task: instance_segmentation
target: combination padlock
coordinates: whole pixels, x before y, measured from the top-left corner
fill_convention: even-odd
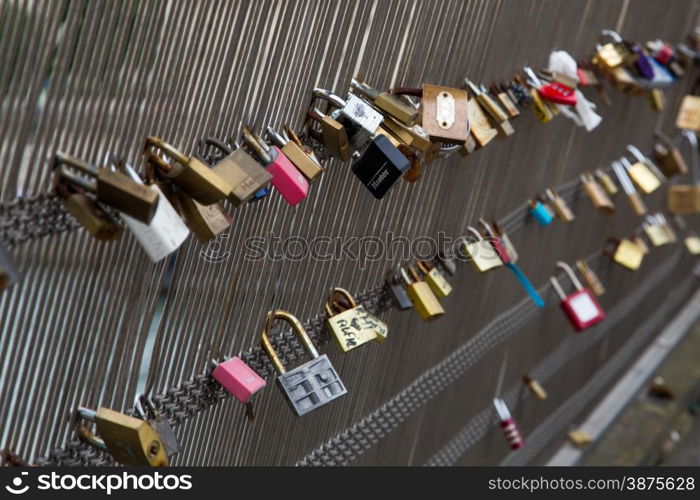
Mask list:
[[[211,169],[231,186],[231,192],[227,198],[232,205],[237,207],[251,200],[258,193],[267,186],[272,178],[272,174],[264,168],[249,154],[234,141],[232,145],[236,148],[233,149],[223,142],[211,137],[208,137],[199,142],[199,155],[203,158],[207,146],[212,146],[223,154],[222,158],[212,164]]]
[[[558,82],[553,82],[551,83],[547,83],[538,88],[537,91],[542,98],[548,101],[558,104],[570,106],[575,106],[577,102],[576,96],[573,88]]]
[[[500,398],[495,398],[494,403],[499,419],[500,426],[512,451],[524,447],[524,440],[515,421],[512,417],[508,408],[504,400]]]
[[[70,181],[86,191],[95,194],[97,201],[110,206],[144,223],[149,223],[155,214],[159,198],[157,194],[141,184],[135,182],[125,175],[109,168],[97,168],[71,155],[61,152],[56,152],[54,159],[54,168],[69,167],[76,169],[88,178],[76,175],[70,177]],[[68,180],[67,169],[62,168],[63,177]]]
[[[444,298],[452,292],[452,287],[448,282],[443,274],[435,267],[426,261],[418,261],[417,265],[423,274],[423,279],[430,287],[435,296],[439,298]]]
[[[545,227],[551,224],[554,218],[554,215],[552,211],[548,206],[538,199],[536,199],[527,201],[530,207],[530,214],[539,225]]]
[[[309,191],[309,184],[306,178],[302,174],[278,147],[268,145],[254,132],[247,125],[243,129],[243,141],[248,145],[258,158],[264,165],[272,176],[271,183],[290,206],[295,206],[305,199],[308,195]]]
[[[164,161],[158,164],[160,173],[165,179],[174,184],[181,190],[202,205],[210,205],[221,201],[229,196],[232,189],[231,185],[202,161],[194,157],[188,157],[169,144],[157,137],[149,136],[146,140],[145,154],[151,147],[159,150],[169,158],[175,161],[175,164]]]
[[[476,237],[475,240],[465,236],[459,239],[462,244],[461,248],[465,256],[469,258],[472,267],[479,272],[485,272],[503,266],[503,261],[497,250],[489,241],[485,240],[479,231],[470,226],[466,229]]]
[[[90,431],[84,424],[79,424],[79,437],[99,449],[107,451],[116,461],[124,465],[157,466],[168,466],[169,462],[163,444],[158,435],[148,422],[107,408],[102,407],[95,411],[80,406],[77,411],[79,417],[94,422],[99,436]]]
[[[299,138],[288,126],[284,125],[284,136],[275,131],[272,127],[267,126],[267,133],[269,138],[304,176],[310,183],[319,179],[321,174],[325,171],[319,160],[310,148],[306,147]]]
[[[551,277],[550,281],[553,287],[561,298],[560,306],[566,315],[576,331],[582,331],[594,325],[599,323],[605,319],[605,314],[594,295],[589,289],[584,288],[576,276],[572,268],[566,263],[560,261],[556,263],[557,268],[563,269],[570,279],[576,288],[575,292],[569,295],[565,294],[561,286],[555,277]]]
[[[348,291],[342,288],[336,287],[331,293],[325,305],[327,317],[326,328],[336,340],[341,350],[347,352],[370,341],[384,342],[388,332],[388,326],[377,318],[369,314],[362,305],[358,305]]]
[[[401,268],[401,275],[406,285],[406,292],[418,314],[423,320],[428,321],[436,319],[443,315],[445,311],[427,283],[420,279],[415,269],[410,266],[408,268],[411,277],[406,273],[405,269]]]
[[[385,281],[388,292],[396,308],[400,310],[406,310],[411,309],[413,305],[406,291],[405,285],[398,273],[391,270],[387,273]]]
[[[172,426],[166,418],[160,414],[155,405],[145,394],[140,394],[136,396],[134,407],[139,418],[149,423],[158,436],[164,448],[166,456],[169,458],[182,451],[182,447]]]
[[[0,239],[0,292],[8,288],[22,279],[22,276],[17,266],[11,256],[9,250],[5,247],[3,242]]]
[[[277,383],[292,409],[298,416],[302,416],[325,405],[347,393],[346,389],[326,354],[320,356],[299,320],[288,312],[280,310],[268,312],[262,334],[261,344],[277,373]],[[278,319],[282,320],[290,324],[300,342],[312,359],[304,363],[288,372],[279,358],[268,337],[269,332],[273,322]]]
[[[212,377],[224,387],[235,399],[244,404],[248,404],[266,385],[265,380],[261,377],[239,357],[233,356],[221,362],[213,361],[214,368],[211,373]]]
[[[603,253],[609,256],[618,264],[632,271],[637,271],[641,265],[645,254],[644,249],[637,243],[628,239],[624,239],[608,238]]]

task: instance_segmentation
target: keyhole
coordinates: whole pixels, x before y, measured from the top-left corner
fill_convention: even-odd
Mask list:
[[[153,441],[150,443],[149,450],[149,456],[154,457],[157,455],[160,450],[160,443],[157,441]]]
[[[448,93],[447,92],[443,92],[442,95],[442,97],[446,98],[448,97]]]
[[[448,123],[444,121],[443,120],[442,125],[443,127],[447,127],[448,125]]]

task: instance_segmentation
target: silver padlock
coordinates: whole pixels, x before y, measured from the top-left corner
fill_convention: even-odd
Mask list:
[[[15,283],[20,281],[22,277],[20,272],[10,254],[8,249],[3,245],[5,244],[0,240],[0,291],[4,290]]]
[[[347,391],[345,387],[331,363],[327,355],[319,355],[315,347],[297,318],[288,312],[280,310],[268,312],[262,334],[261,345],[268,356],[278,375],[277,382],[292,409],[298,416],[302,416],[344,395]],[[313,359],[287,372],[268,338],[268,333],[275,319],[282,319],[291,325],[302,345]]]
[[[406,291],[405,285],[398,273],[391,269],[387,274],[386,279],[386,285],[389,291],[389,293],[395,306],[400,310],[406,310],[411,309],[413,305]]]
[[[143,394],[138,394],[135,400],[134,406],[139,418],[148,422],[159,437],[162,443],[167,456],[171,457],[182,451],[182,448],[172,426],[170,424],[167,419],[160,414],[153,403],[150,398]]]

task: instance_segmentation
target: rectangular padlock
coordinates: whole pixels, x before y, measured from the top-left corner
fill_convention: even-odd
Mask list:
[[[218,382],[232,395],[241,403],[247,403],[266,386],[265,380],[261,377],[239,357],[234,356],[220,363],[216,363],[211,375]]]
[[[422,319],[428,321],[436,319],[443,315],[445,311],[432,291],[429,286],[425,281],[421,281],[416,271],[409,265],[410,278],[403,268],[401,270],[402,276],[406,284],[406,291],[414,307]]]
[[[450,294],[452,290],[452,286],[447,281],[444,275],[436,268],[426,261],[419,261],[418,264],[419,268],[423,274],[423,279],[430,287],[435,296],[439,298],[444,298]]]
[[[462,250],[470,259],[471,265],[479,272],[485,272],[499,267],[503,265],[503,261],[498,252],[490,242],[486,241],[480,233],[475,229],[469,226],[468,231],[472,233],[476,238],[476,240],[469,240],[466,236],[462,238]]]
[[[383,342],[386,338],[388,331],[387,325],[366,311],[362,305],[358,305],[347,290],[336,287],[326,303],[325,308],[327,314],[326,327],[329,332],[335,339],[343,352],[347,352],[368,342],[373,341]],[[339,295],[345,300],[344,304],[337,300]]]
[[[466,141],[469,134],[469,110],[468,106],[469,98],[466,90],[428,84],[423,84],[421,101],[422,117],[421,125],[433,141],[462,144]]]
[[[403,310],[411,309],[413,305],[406,291],[406,289],[400,277],[394,272],[390,270],[387,274],[385,282],[390,296],[396,308]]]
[[[377,200],[383,198],[391,187],[410,167],[410,162],[391,142],[386,136],[379,134],[372,139],[362,157],[352,164],[351,170],[362,182]]]
[[[554,218],[554,215],[547,205],[538,200],[529,200],[530,210],[530,215],[537,221],[539,225],[545,227],[551,224]]]
[[[477,147],[483,147],[498,135],[498,132],[493,128],[491,126],[487,117],[475,98],[473,98],[468,100],[468,117],[470,128],[470,134],[474,137]]]
[[[576,289],[574,293],[566,295],[560,285],[557,279],[553,277],[550,278],[551,283],[561,299],[560,306],[567,316],[576,331],[582,331],[594,325],[599,323],[605,319],[605,314],[594,295],[591,291],[583,287],[570,266],[563,262],[557,262],[557,267],[563,269],[570,278]]]
[[[638,270],[642,263],[644,256],[644,251],[638,244],[628,239],[624,239],[620,240],[612,238],[608,238],[608,244],[604,252],[612,257],[615,262],[624,267],[632,271]],[[609,249],[610,243],[614,243],[614,249]]]

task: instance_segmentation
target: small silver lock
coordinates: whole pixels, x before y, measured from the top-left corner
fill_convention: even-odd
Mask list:
[[[151,399],[143,394],[138,394],[135,400],[134,406],[139,418],[149,422],[161,441],[167,456],[171,457],[182,451],[182,448],[172,426],[167,419],[160,414]]]

